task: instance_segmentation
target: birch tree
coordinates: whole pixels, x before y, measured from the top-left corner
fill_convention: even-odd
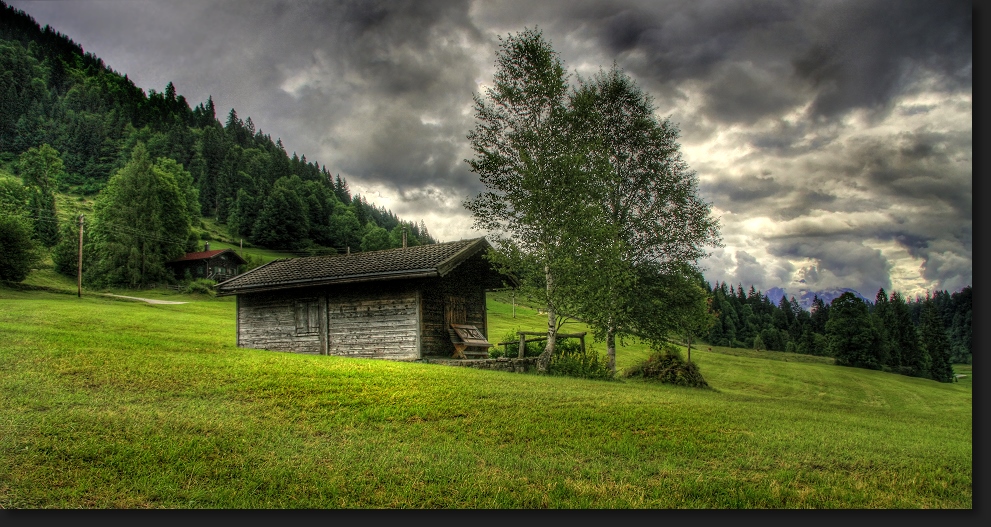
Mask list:
[[[474,97],[476,127],[467,135],[476,157],[466,161],[487,189],[464,204],[473,213],[475,226],[487,231],[504,256],[502,263],[517,262],[516,268],[525,259],[542,274],[542,300],[546,306],[548,335],[545,352],[541,356],[541,367],[545,368],[555,348],[559,309],[567,297],[566,286],[576,281],[563,279],[562,274],[570,272],[578,236],[573,232],[582,225],[583,213],[590,210],[580,192],[583,187],[581,165],[568,141],[567,78],[561,59],[538,30],[528,29],[500,40],[493,84]]]
[[[609,364],[615,370],[616,334],[638,327],[641,338],[656,344],[665,339],[668,333],[690,325],[683,316],[656,318],[658,302],[669,304],[668,310],[705,313],[704,297],[688,286],[697,270],[696,261],[707,255],[706,248],[719,245],[718,222],[711,214],[710,205],[699,197],[697,177],[680,155],[679,130],[669,119],[658,119],[652,98],[640,89],[630,77],[614,66],[611,70],[581,81],[570,102],[573,114],[573,141],[583,146],[587,170],[595,176],[591,178],[604,229],[615,234],[615,239],[601,252],[604,272],[598,274],[597,296],[587,299],[583,315],[606,341]],[[686,306],[683,293],[690,290],[692,301]],[[652,274],[665,275],[664,280],[651,279]],[[649,295],[652,304],[646,307],[642,300]]]

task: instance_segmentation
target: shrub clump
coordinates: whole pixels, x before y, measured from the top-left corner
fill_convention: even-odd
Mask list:
[[[216,281],[205,279],[197,279],[190,282],[182,292],[186,294],[206,294],[211,296],[215,294],[213,288],[216,284]]]
[[[613,378],[613,371],[609,368],[607,359],[596,352],[591,350],[582,351],[580,342],[574,339],[565,339],[556,341],[554,353],[548,365],[548,373],[555,375],[563,375],[582,378],[606,380]]]
[[[709,386],[701,374],[696,364],[692,362],[685,362],[677,348],[667,344],[660,350],[653,352],[648,358],[625,371],[624,376],[630,378],[640,378],[659,381],[663,383],[689,387],[708,388]]]

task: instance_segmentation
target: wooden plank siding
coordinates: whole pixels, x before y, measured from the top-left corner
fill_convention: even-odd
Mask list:
[[[449,332],[450,322],[473,325],[487,337],[487,328],[484,286],[478,280],[486,265],[480,254],[465,262],[446,276],[432,281],[423,288],[421,295],[422,326],[421,331],[422,355],[427,356],[451,357],[455,350]],[[452,317],[464,320],[449,320]]]
[[[408,360],[421,358],[417,337],[419,314],[416,289],[407,289],[395,292],[358,292],[329,298],[327,303],[328,323],[328,354],[343,356]]]
[[[425,357],[450,358],[455,350],[449,331],[451,323],[474,325],[488,338],[485,284],[479,277],[489,272],[487,264],[480,253],[463,262],[444,277],[422,278],[324,286],[288,288],[269,292],[237,294],[237,346],[281,351],[396,360],[417,360]]]
[[[239,295],[237,308],[238,345],[244,347],[314,354],[321,353],[321,335],[319,329],[319,316],[310,318],[308,309],[305,320],[300,320],[300,315],[305,306],[314,305],[319,313],[319,304],[323,297],[307,291],[305,295],[297,297],[280,293],[261,293],[249,295]],[[309,325],[312,320],[318,324],[316,330],[310,331]]]

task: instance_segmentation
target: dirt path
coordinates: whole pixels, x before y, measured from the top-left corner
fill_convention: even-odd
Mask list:
[[[106,293],[103,295],[119,298],[142,301],[151,304],[183,304],[188,303],[183,301],[172,301],[142,298],[127,296]]]

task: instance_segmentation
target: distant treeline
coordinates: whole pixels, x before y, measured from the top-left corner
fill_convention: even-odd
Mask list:
[[[434,243],[424,224],[401,220],[391,212],[351,193],[346,180],[302,156],[287,154],[280,139],[274,141],[249,118],[242,120],[232,108],[223,124],[217,119],[212,97],[192,108],[170,82],[161,93],[151,89],[147,95],[124,75],[110,69],[104,62],[49,26],[41,28],[32,17],[0,1],[0,163],[17,171],[22,154],[49,144],[63,162],[64,170],[55,183],[58,191],[93,195],[101,192],[112,177],[132,161],[135,146],[142,143],[150,160],[171,159],[191,176],[192,225],[197,225],[198,214],[226,225],[231,236],[267,248],[296,251],[318,246],[343,251],[373,250],[401,245],[404,229],[410,245]]]
[[[873,303],[863,301],[851,293],[847,293],[827,304],[816,296],[810,311],[805,310],[794,298],[782,297],[777,305],[752,286],[746,292],[742,285],[735,286],[717,282],[715,286],[705,283],[712,297],[711,309],[716,318],[705,339],[712,345],[835,356],[839,363],[932,378],[946,373],[939,367],[945,354],[947,362],[971,364],[972,286],[967,286],[958,292],[936,291],[923,298],[905,299],[898,291],[888,295],[883,289],[879,290]],[[940,335],[931,334],[937,328]]]

